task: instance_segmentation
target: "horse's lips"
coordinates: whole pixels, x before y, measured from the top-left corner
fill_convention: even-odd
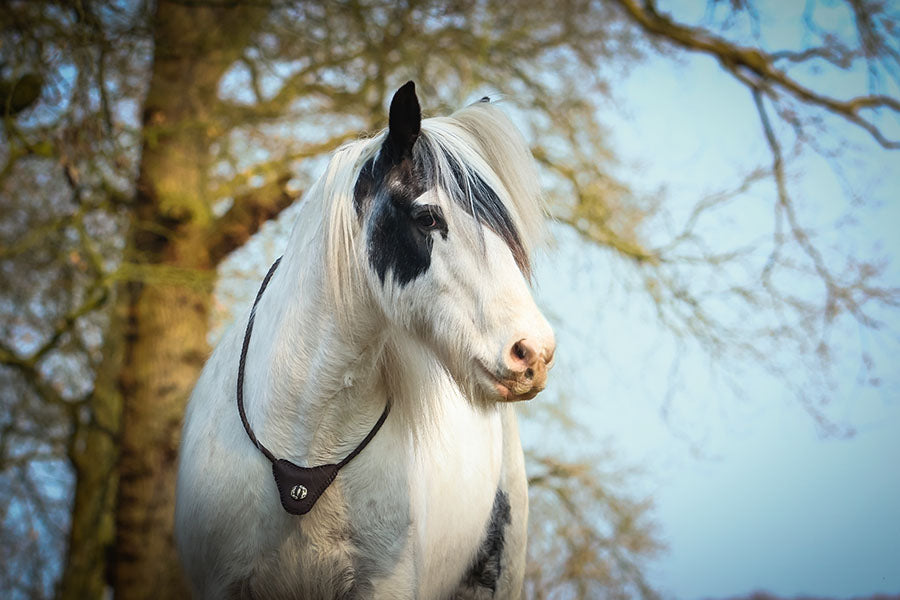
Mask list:
[[[489,381],[493,388],[501,398],[501,401],[508,402],[513,402],[529,400],[535,397],[541,390],[534,388],[522,394],[514,394],[511,390],[512,385],[506,383],[495,375],[479,360],[475,362],[484,376]]]

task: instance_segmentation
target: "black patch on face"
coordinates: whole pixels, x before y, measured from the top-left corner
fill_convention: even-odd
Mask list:
[[[370,216],[371,228],[368,239],[368,254],[370,263],[378,276],[383,285],[389,268],[397,285],[404,286],[425,272],[430,266],[433,243],[432,233],[421,228],[416,223],[412,200],[419,195],[405,186],[397,185],[393,194],[390,190],[381,190],[384,197],[376,199]]]
[[[472,565],[462,581],[462,586],[473,590],[480,587],[489,589],[493,595],[496,590],[497,582],[500,576],[502,567],[502,558],[505,542],[505,528],[511,521],[511,509],[507,493],[498,488],[492,510],[485,537]]]

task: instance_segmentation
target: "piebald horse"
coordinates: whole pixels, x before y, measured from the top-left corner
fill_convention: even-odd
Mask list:
[[[388,130],[375,138],[355,141],[336,151],[320,179],[309,189],[284,253],[265,278],[252,309],[228,330],[203,369],[187,407],[179,458],[175,535],[183,566],[197,598],[303,599],[364,598],[395,599],[520,598],[524,573],[528,501],[526,475],[513,402],[531,399],[544,388],[555,350],[554,334],[531,295],[531,256],[542,235],[544,215],[535,163],[521,134],[487,97],[447,117],[422,119],[414,84],[408,81],[391,99]]]

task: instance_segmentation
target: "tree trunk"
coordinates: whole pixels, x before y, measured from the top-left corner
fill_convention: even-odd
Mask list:
[[[90,413],[88,422],[77,422],[68,450],[68,455],[76,480],[66,562],[57,597],[61,600],[101,600],[108,585],[107,560],[114,542],[114,512],[117,486],[116,463],[118,456],[118,438],[122,407],[117,378],[122,361],[122,303],[118,302],[111,312],[109,325],[106,332],[102,363],[98,370],[90,403]]]
[[[221,77],[242,52],[259,20],[258,10],[226,5],[182,4],[160,1],[156,7],[154,64],[143,117],[145,134],[134,216],[127,253],[134,266],[133,280],[127,287],[127,313],[124,342],[124,358],[119,380],[123,401],[121,448],[113,578],[116,600],[188,597],[173,545],[175,468],[183,411],[194,382],[208,354],[206,338],[215,265],[208,247],[213,226],[207,189],[210,143],[216,132],[212,117]]]

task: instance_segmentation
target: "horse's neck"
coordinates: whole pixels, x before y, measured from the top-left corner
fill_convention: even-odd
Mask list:
[[[249,395],[248,409],[257,437],[279,458],[287,458],[302,465],[313,466],[338,460],[355,447],[377,420],[387,395],[379,381],[374,360],[380,353],[381,337],[378,333],[378,315],[360,311],[356,319],[352,338],[342,332],[326,294],[327,287],[322,269],[305,269],[302,261],[311,258],[286,255],[265,291],[257,309],[247,366],[247,381],[245,394]]]
[[[246,394],[252,394],[249,410],[257,437],[279,458],[287,458],[305,467],[339,461],[355,448],[375,424],[388,401],[392,401],[391,420],[400,424],[399,429],[419,438],[436,435],[441,414],[453,409],[444,404],[462,401],[456,384],[429,349],[400,332],[386,329],[383,316],[374,312],[359,311],[353,325],[356,336],[351,339],[341,332],[332,307],[322,291],[325,286],[293,271],[289,261],[283,271],[280,266],[258,306],[248,362]]]

